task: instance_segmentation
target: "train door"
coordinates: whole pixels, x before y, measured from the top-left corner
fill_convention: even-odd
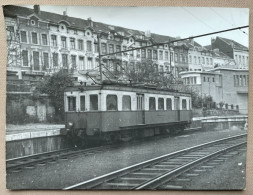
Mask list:
[[[179,97],[175,97],[174,100],[174,109],[177,113],[177,118],[179,122],[180,120],[180,107],[179,103],[180,105]]]
[[[141,115],[142,119],[142,124],[146,123],[145,122],[145,118],[144,103],[144,94],[137,94],[137,110],[139,111],[143,111],[141,113],[142,117]]]

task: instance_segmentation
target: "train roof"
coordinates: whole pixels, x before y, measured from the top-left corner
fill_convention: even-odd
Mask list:
[[[179,95],[179,94],[187,96],[191,96],[191,94],[189,93],[183,92],[179,92],[176,90],[165,88],[158,88],[160,89],[150,86],[137,85],[129,86],[131,85],[111,84],[103,84],[101,85],[91,85],[87,86],[83,85],[79,85],[67,87],[65,90],[65,92],[72,91],[82,91],[101,90],[107,90],[124,91],[140,93],[149,93],[169,95],[175,95],[175,94]]]

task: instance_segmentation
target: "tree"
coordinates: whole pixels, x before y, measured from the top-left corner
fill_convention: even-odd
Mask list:
[[[41,95],[41,94],[45,94],[49,95],[52,105],[55,109],[56,120],[61,121],[65,120],[64,119],[64,92],[65,88],[69,86],[73,86],[73,81],[70,76],[68,72],[64,70],[60,70],[60,71],[55,73],[51,76],[44,76],[37,84],[34,91],[33,90],[33,94],[35,98]]]

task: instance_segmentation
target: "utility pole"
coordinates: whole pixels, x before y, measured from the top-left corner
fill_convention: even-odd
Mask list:
[[[101,34],[99,34],[97,35],[98,41],[98,51],[99,57],[98,55],[99,59],[99,68],[100,80],[101,85],[103,81],[102,64],[101,51],[100,44],[101,46],[100,42],[100,38]]]

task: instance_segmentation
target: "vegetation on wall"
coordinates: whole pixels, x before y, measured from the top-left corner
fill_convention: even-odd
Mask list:
[[[69,73],[63,70],[58,71],[60,72],[55,73],[51,76],[44,76],[37,84],[35,89],[33,93],[33,95],[35,98],[41,95],[42,94],[47,94],[49,97],[51,101],[52,106],[55,108],[56,122],[62,122],[64,119],[64,92],[65,88],[69,86],[73,86],[73,82]]]

